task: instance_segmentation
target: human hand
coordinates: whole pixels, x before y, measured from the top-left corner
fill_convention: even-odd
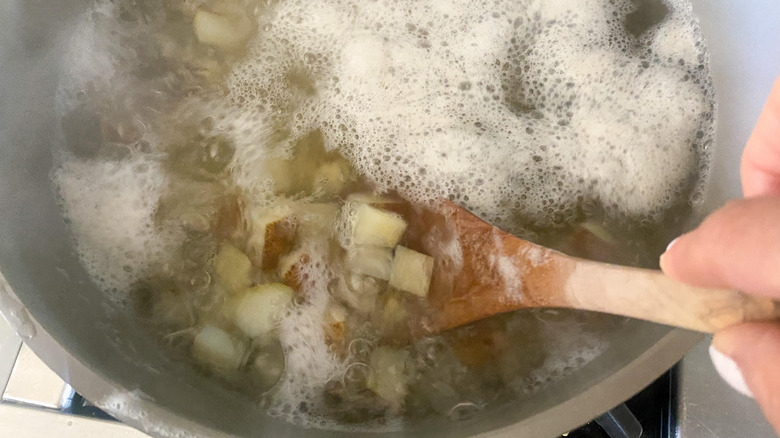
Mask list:
[[[780,299],[780,77],[774,87],[743,154],[741,172],[744,199],[731,202],[711,215],[695,230],[674,241],[661,258],[661,267],[666,274],[680,281],[698,286],[735,289],[747,293]],[[754,397],[775,429],[780,435],[780,323],[748,323],[728,328],[716,334],[710,351],[719,373],[735,388]]]

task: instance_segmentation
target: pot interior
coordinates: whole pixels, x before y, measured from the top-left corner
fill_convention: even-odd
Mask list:
[[[63,42],[88,1],[9,1],[0,6],[0,58],[6,60],[0,67],[0,231],[0,268],[13,290],[0,298],[7,314],[17,299],[27,309],[8,316],[18,327],[33,326],[37,332],[26,331],[29,344],[41,354],[36,339],[49,335],[74,361],[71,366],[83,366],[94,374],[95,381],[78,381],[80,373],[73,369],[55,369],[78,390],[129,422],[159,435],[193,421],[215,432],[238,436],[326,436],[332,433],[301,429],[269,417],[248,399],[202,377],[189,366],[170,360],[147,333],[124,313],[119,311],[93,283],[79,262],[51,185],[50,174],[54,165],[51,148],[60,141],[53,101],[58,81]],[[622,324],[608,337],[609,349],[583,368],[514,403],[479,414],[465,422],[454,423],[441,419],[416,424],[397,435],[446,436],[469,436],[490,431],[522,431],[531,436],[550,436],[568,430],[618,403],[646,385],[676,361],[698,339],[697,335],[637,321]],[[778,48],[768,46],[780,37],[765,17],[780,17],[780,8],[769,1],[735,7],[726,0],[694,1],[712,52],[712,68],[721,109],[714,171],[706,202],[709,210],[739,194],[737,158],[777,67],[780,55],[768,60],[762,53],[777,53]],[[162,408],[143,415],[138,409],[152,405]],[[100,381],[110,382],[111,390],[100,388]]]

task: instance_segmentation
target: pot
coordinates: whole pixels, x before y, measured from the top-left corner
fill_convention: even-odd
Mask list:
[[[204,379],[187,365],[170,361],[155,343],[129,316],[115,309],[87,276],[76,255],[50,183],[57,122],[53,109],[62,46],[78,15],[90,5],[88,0],[9,0],[0,5],[0,176],[0,305],[3,314],[38,355],[82,395],[126,423],[156,436],[330,436],[336,433],[302,429],[266,416],[260,408],[211,381]],[[636,321],[615,333],[606,352],[579,371],[550,385],[517,404],[489,411],[463,424],[434,419],[393,435],[434,436],[504,436],[553,437],[574,428],[625,400],[668,369],[702,338],[699,334]],[[771,0],[736,3],[726,0],[694,0],[694,6],[711,50],[713,74],[719,102],[719,120],[713,172],[705,202],[707,212],[740,194],[738,167],[740,153],[776,74],[780,71],[780,29],[774,17],[780,17],[780,4]]]

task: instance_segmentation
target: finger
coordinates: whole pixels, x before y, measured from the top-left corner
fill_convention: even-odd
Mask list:
[[[752,197],[773,194],[780,194],[780,78],[778,78],[754,130],[748,141],[742,158],[741,169],[743,192],[746,197]]]
[[[751,323],[728,328],[716,334],[712,346],[735,363],[750,391],[763,410],[764,414],[780,435],[780,373],[776,365],[780,362],[780,325],[769,323]]]
[[[780,195],[733,201],[707,218],[700,227],[676,240],[661,258],[661,268],[668,275],[682,282],[702,287],[735,289],[751,294],[780,298]]]

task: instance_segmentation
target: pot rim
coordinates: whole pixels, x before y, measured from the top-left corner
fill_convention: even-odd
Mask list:
[[[153,436],[166,437],[173,435],[220,437],[232,436],[177,415],[163,406],[159,406],[139,391],[120,387],[67,351],[54,338],[34,317],[24,310],[24,306],[0,273],[0,313],[17,333],[21,333],[25,343],[59,376],[90,401],[124,423]],[[692,347],[703,339],[704,334],[680,329],[672,329],[648,349],[615,372],[607,376],[599,383],[548,409],[505,427],[481,433],[477,437],[488,438],[517,437],[519,432],[533,437],[559,436],[584,424],[631,397],[682,359]]]

